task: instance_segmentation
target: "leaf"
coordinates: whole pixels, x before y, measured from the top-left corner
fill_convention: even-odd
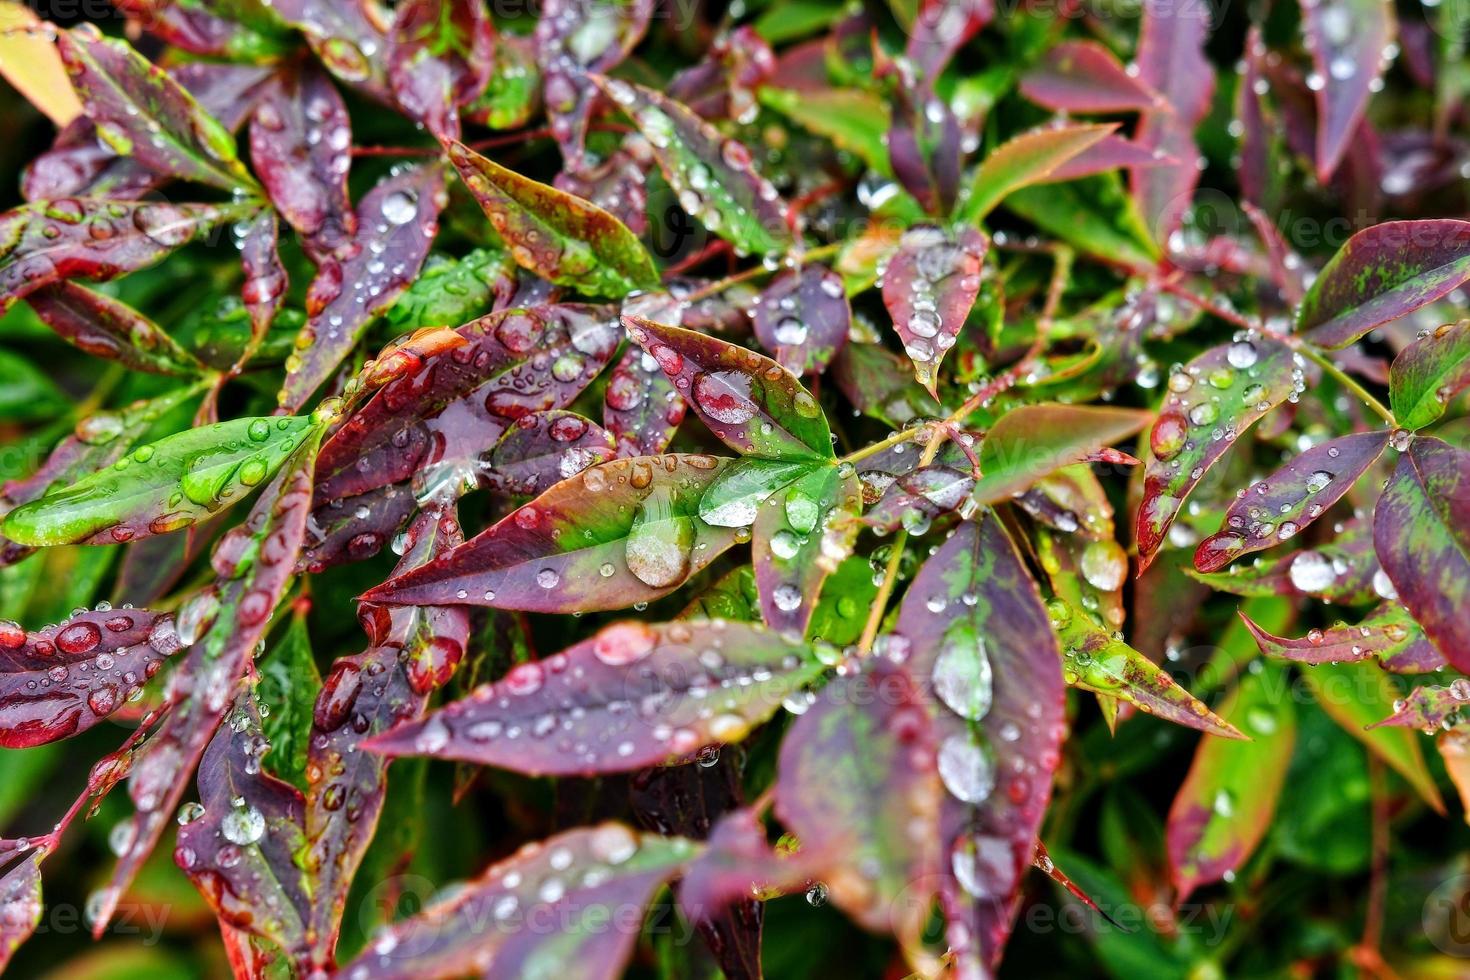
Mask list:
[[[346,259],[323,258],[309,290],[306,307],[310,318],[295,340],[296,351],[286,360],[286,379],[278,398],[283,409],[297,411],[357,344],[370,321],[389,306],[416,278],[437,230],[438,216],[447,200],[441,169],[432,163],[390,174],[362,199],[357,210],[358,233]]]
[[[611,3],[598,3],[591,0],[550,0],[541,7],[534,34],[535,60],[542,67],[544,100],[553,130],[569,170],[579,170],[584,162],[584,142],[595,94],[588,72],[606,72],[619,65],[645,35],[655,6],[650,0],[617,0]]]
[[[1015,190],[1045,181],[1055,170],[1117,130],[1117,124],[1105,124],[1036,129],[1012,138],[989,153],[973,175],[968,197],[959,205],[955,220],[965,223],[979,223],[1004,199]]]
[[[377,488],[352,497],[328,499],[314,507],[308,525],[308,532],[301,558],[301,570],[318,573],[329,567],[346,562],[364,560],[377,554],[406,522],[417,508],[417,502],[408,484],[400,483]]]
[[[318,59],[336,77],[386,101],[389,95],[385,77],[386,67],[378,53],[386,49],[389,40],[385,35],[386,18],[377,8],[357,3],[340,4],[324,0],[273,0],[271,7],[284,21],[302,32]]]
[[[1012,924],[1020,887],[1050,795],[1064,733],[1064,689],[1059,653],[1039,593],[1012,541],[994,514],[978,522],[963,522],[920,568],[900,605],[896,630],[907,671],[921,684],[935,724],[939,772],[944,785],[939,824],[941,902],[949,921],[948,938],[956,951],[989,965],[997,962]]]
[[[807,263],[800,270],[781,272],[757,297],[751,317],[754,331],[762,346],[774,353],[776,361],[796,376],[822,374],[832,359],[847,343],[852,318],[842,277],[825,266]]]
[[[364,748],[390,756],[421,755],[491,765],[531,775],[581,775],[627,771],[678,760],[707,745],[736,742],[778,710],[785,699],[815,680],[825,668],[808,645],[754,625],[717,620],[650,625],[633,621],[617,623],[552,657],[520,664],[493,685],[484,685],[421,721],[407,723],[369,741]]]
[[[616,217],[579,197],[519,175],[504,168],[453,140],[446,144],[449,157],[519,265],[549,281],[575,288],[586,294],[621,298],[634,290],[658,289],[660,279],[651,257],[636,236]]]
[[[1176,683],[1168,672],[1060,600],[1053,599],[1048,608],[1063,650],[1064,675],[1069,685],[1120,699],[1167,721],[1230,739],[1245,738],[1238,729]]]
[[[11,511],[0,528],[6,536],[24,545],[49,546],[78,542],[96,544],[122,542],[182,529],[216,514],[269,478],[292,454],[315,425],[310,418],[285,416],[276,418],[243,418],[185,431],[137,449],[108,468],[81,479]]]
[[[832,378],[848,401],[860,412],[883,422],[893,428],[900,428],[919,418],[939,416],[943,413],[934,397],[915,381],[912,372],[901,357],[874,343],[850,343],[839,353],[832,366]]]
[[[1175,798],[1168,817],[1167,847],[1176,902],[1185,902],[1198,886],[1212,883],[1239,869],[1254,850],[1269,827],[1283,787],[1296,738],[1296,719],[1291,697],[1281,696],[1289,681],[1284,668],[1268,663],[1261,672],[1245,671],[1237,688],[1221,703],[1220,712],[1227,724],[1237,724],[1250,735],[1250,740],[1201,739],[1188,773]]]
[[[269,747],[263,737],[258,708],[249,692],[238,699],[228,723],[219,727],[200,761],[198,780],[201,808],[184,807],[174,860],[204,896],[223,925],[268,940],[294,958],[303,952],[307,942],[306,917],[311,886],[295,858],[304,845],[304,799],[297,788],[262,771],[262,755]]]
[[[826,578],[835,571],[838,563],[850,553],[856,528],[851,522],[861,513],[861,496],[856,474],[831,465],[818,465],[766,498],[755,517],[752,532],[754,566],[762,618],[770,628],[804,635]]]
[[[1240,612],[1242,619],[1264,655],[1315,665],[1325,663],[1348,663],[1372,659],[1385,669],[1399,673],[1423,673],[1442,669],[1446,664],[1444,659],[1425,637],[1422,630],[1396,602],[1385,602],[1354,626],[1340,623],[1326,630],[1313,629],[1302,639],[1289,639],[1272,635]]]
[[[351,162],[351,126],[346,104],[328,76],[312,63],[304,62],[297,68],[278,73],[267,85],[251,119],[249,134],[252,161],[272,204],[289,225],[302,235],[304,248],[313,256],[332,255],[350,244],[357,233],[358,219],[348,195],[347,180]]]
[[[1384,430],[1347,435],[1311,446],[1275,472],[1252,485],[1230,505],[1220,531],[1201,542],[1195,554],[1195,567],[1203,572],[1215,572],[1243,554],[1263,550],[1291,538],[1311,524],[1351,489],[1361,475],[1379,458],[1388,444],[1389,432]]]
[[[241,291],[241,298],[248,312],[251,325],[250,341],[237,362],[242,365],[254,356],[282,305],[290,283],[279,253],[279,229],[275,211],[263,208],[255,217],[237,227],[241,252],[241,264],[245,279]]]
[[[793,375],[768,358],[738,346],[688,330],[659,323],[634,315],[624,315],[622,321],[631,338],[649,353],[714,434],[738,453],[785,459],[833,459],[830,430],[818,402]]]
[[[0,5],[0,75],[60,130],[82,114],[82,106],[67,77],[64,65],[54,44],[41,26],[41,19],[23,3],[8,0]]]
[[[38,316],[61,337],[87,353],[116,361],[131,369],[161,374],[194,375],[202,372],[203,366],[157,325],[138,311],[116,299],[70,282],[62,281],[28,293],[27,301]]]
[[[680,207],[703,224],[705,228],[729,241],[738,254],[772,255],[782,253],[793,241],[787,206],[773,185],[756,171],[750,152],[737,138],[727,138],[687,108],[647,88],[620,80],[592,76],[603,92],[627,113],[649,144],[663,174],[678,198]]]
[[[989,241],[983,234],[971,227],[947,231],[932,225],[918,225],[906,230],[882,274],[883,300],[913,366],[916,378],[936,400],[939,362],[952,347],[979,293]]]
[[[481,877],[388,930],[343,971],[366,980],[383,977],[443,977],[488,971],[497,976],[533,977],[554,975],[565,980],[613,980],[621,974],[641,930],[626,927],[628,911],[648,905],[657,890],[699,851],[699,846],[685,839],[636,834],[618,823],[568,831],[523,849],[487,869]]]
[[[1355,665],[1322,664],[1301,673],[1319,706],[1349,734],[1358,739],[1368,750],[1400,774],[1436,814],[1445,815],[1445,808],[1439,791],[1427,767],[1417,733],[1396,727],[1371,727],[1390,713],[1398,695],[1398,689],[1387,675],[1378,669]]]
[[[1389,382],[1390,404],[1399,425],[1411,430],[1417,430],[1433,423],[1442,416],[1452,398],[1470,383],[1470,319],[1453,324],[1446,324],[1425,333],[1400,352],[1391,365]]]
[[[39,850],[24,856],[0,878],[0,935],[0,970],[8,964],[13,953],[40,925],[44,910],[39,869],[44,853]]]
[[[1331,349],[1343,349],[1373,329],[1403,317],[1442,298],[1470,280],[1470,222],[1449,219],[1383,222],[1352,235],[1315,278],[1297,312],[1296,326],[1309,342]]]
[[[1112,52],[1099,43],[1091,41],[1064,41],[1049,49],[1041,59],[1039,64],[1020,79],[1019,88],[1024,96],[1054,112],[1109,113],[1159,108],[1163,98],[1135,75],[1128,73]]]
[[[461,258],[452,259],[436,253],[430,255],[417,278],[384,314],[389,325],[397,330],[404,331],[450,324],[461,325],[486,313],[493,307],[508,307],[516,289],[516,266],[505,251],[497,248],[473,249]]]
[[[27,748],[69,738],[89,729],[118,709],[182,646],[171,618],[140,609],[82,612],[59,624],[28,633],[12,622],[0,622],[0,746],[9,749]]]
[[[475,460],[494,445],[512,423],[528,414],[568,406],[601,371],[617,348],[619,330],[610,308],[570,304],[495,312],[456,329],[467,344],[426,358],[420,370],[387,383],[367,404],[344,423],[323,448],[319,469],[319,496],[326,498],[354,496],[415,477],[434,483],[442,472],[476,474]]]
[[[1372,724],[1369,728],[1390,727],[1416,728],[1427,734],[1451,730],[1460,724],[1466,704],[1470,699],[1470,681],[1459,678],[1444,686],[1427,685],[1416,687],[1405,697],[1394,701],[1392,714]]]
[[[1155,264],[1159,250],[1134,201],[1124,191],[1115,174],[1102,174],[1077,182],[1020,188],[1005,199],[1005,208],[1033,223],[1046,232],[1070,244],[1082,253],[1116,261],[1139,270],[1149,269]]]
[[[1404,451],[1377,505],[1372,528],[1376,555],[1399,598],[1435,645],[1457,670],[1470,671],[1470,623],[1463,614],[1464,593],[1470,572],[1470,454],[1437,439],[1419,436]]]
[[[781,113],[802,127],[831,141],[837,148],[854,154],[876,173],[887,178],[893,176],[884,136],[891,125],[889,104],[876,94],[858,88],[797,90],[763,86],[757,92],[762,105]]]
[[[661,370],[653,356],[635,345],[629,345],[611,371],[604,394],[603,425],[615,441],[618,456],[625,458],[662,453],[667,449],[686,413],[687,404]]]
[[[1384,53],[1395,38],[1395,18],[1392,5],[1384,0],[1326,0],[1303,7],[1304,33],[1319,83],[1315,87],[1317,108],[1316,165],[1318,179],[1325,185],[1333,176],[1357,131],[1370,99],[1389,61]]]
[[[458,108],[475,100],[489,81],[495,49],[495,29],[481,0],[413,0],[396,6],[387,57],[387,75],[395,97],[406,113],[440,139],[457,139],[460,134]]]
[[[223,125],[201,107],[191,94],[160,68],[153,65],[124,40],[105,38],[89,23],[74,30],[57,33],[57,46],[72,82],[97,130],[98,137],[120,156],[131,157],[160,174],[197,181],[230,190],[256,190],[259,186],[238,158],[233,137]]]
[[[726,461],[703,455],[677,454],[605,462],[557,485],[474,538],[424,568],[400,575],[364,594],[364,601],[396,604],[457,603],[544,612],[579,612],[623,608],[670,593],[735,542],[734,531],[710,526],[696,516],[700,498]]]
[[[305,613],[298,610],[281,638],[258,668],[261,679],[257,689],[261,708],[263,733],[273,750],[271,772],[301,789],[305,787],[313,704],[322,683],[314,658]]]
[[[1019,405],[1002,415],[986,434],[979,451],[981,476],[972,495],[979,504],[991,504],[1005,501],[1026,490],[1042,478],[1066,466],[1085,461],[1108,446],[1137,434],[1148,423],[1149,412],[1100,406],[1079,406],[1060,404]]]
[[[487,128],[503,130],[517,128],[527,124],[540,108],[542,79],[532,39],[501,30],[494,37],[493,68],[486,88],[478,98],[464,109],[464,115]]]
[[[876,932],[894,932],[911,959],[921,954],[921,936],[930,913],[929,896],[913,890],[934,887],[940,867],[940,842],[932,832],[939,819],[941,789],[936,766],[936,738],[920,685],[899,668],[879,661],[871,672],[834,680],[796,722],[781,743],[774,807],[782,822],[802,843],[802,862],[822,877],[835,904],[866,928]]]
[[[1087,464],[1075,464],[1043,479],[1035,489],[1016,500],[1042,522],[1034,531],[1037,555],[1052,584],[1053,591],[1075,609],[1085,609],[1101,626],[1117,629],[1124,623],[1123,590],[1127,580],[1128,558],[1115,538],[1112,506],[1101,483]],[[1138,615],[1140,624],[1146,619]]]
[[[18,300],[40,288],[65,279],[84,278],[96,282],[107,281],[152,264],[218,225],[247,217],[255,208],[245,205],[212,206],[89,200],[69,198],[31,203],[0,215],[0,315]]]
[[[612,438],[605,430],[579,415],[564,410],[550,410],[523,416],[514,423],[491,453],[487,469],[489,486],[507,493],[532,496],[542,493],[554,484],[577,475],[591,466],[611,459],[616,451]]]
[[[933,464],[899,476],[890,483],[882,496],[862,517],[863,523],[883,533],[890,533],[902,527],[913,533],[924,533],[933,518],[958,510],[968,501],[976,481],[970,471],[943,464]]]
[[[1298,365],[1299,356],[1277,341],[1261,338],[1240,340],[1209,349],[1169,375],[1167,394],[1150,434],[1143,495],[1137,514],[1135,533],[1141,571],[1151,563],[1186,498],[1200,480],[1251,424],[1304,387],[1304,373]]]

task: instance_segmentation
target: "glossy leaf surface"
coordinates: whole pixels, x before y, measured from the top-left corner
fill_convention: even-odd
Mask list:
[[[951,232],[935,226],[921,225],[906,230],[882,273],[883,300],[913,366],[916,380],[937,398],[938,370],[940,362],[954,344],[979,293],[988,241],[983,234],[970,227]]]
[[[1470,320],[1439,326],[1419,337],[1395,358],[1390,370],[1389,388],[1392,409],[1399,425],[1415,431],[1433,423],[1443,415],[1451,399],[1470,383]]]
[[[783,273],[775,278],[757,298],[752,317],[754,331],[763,346],[775,355],[776,361],[796,376],[821,374],[839,351],[846,345],[851,324],[851,313],[841,276],[825,266],[809,264],[796,271]]]
[[[193,375],[202,371],[202,365],[156,324],[133,308],[107,295],[66,281],[28,293],[27,301],[40,318],[59,335],[88,354],[115,360],[132,369],[162,374]]]
[[[1149,413],[1139,411],[1099,406],[1075,406],[1060,404],[1037,404],[1017,407],[1006,413],[988,430],[979,450],[981,476],[972,494],[978,503],[997,503],[1018,495],[1042,478],[1059,469],[1086,460],[1101,450],[1135,435],[1148,423]]]
[[[1304,638],[1292,639],[1272,635],[1241,613],[1242,618],[1263,654],[1308,664],[1345,663],[1374,659],[1387,670],[1402,673],[1422,673],[1440,669],[1447,663],[1402,607],[1392,602],[1385,602],[1355,625],[1340,623],[1328,629],[1312,629]]]
[[[1111,125],[1093,125],[1039,129],[1016,137],[997,148],[986,157],[974,175],[969,197],[961,204],[957,216],[961,221],[982,221],[996,205],[1012,192],[1026,186],[1043,182],[1056,170],[1111,134],[1116,127]]]

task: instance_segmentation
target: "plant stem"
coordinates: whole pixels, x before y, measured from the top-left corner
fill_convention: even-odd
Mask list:
[[[852,452],[841,458],[840,462],[849,463],[855,463],[879,453],[895,445],[916,439],[920,433],[921,429],[903,429],[878,442]]]
[[[1391,426],[1397,427],[1398,423],[1393,413],[1362,386],[1328,358],[1325,354],[1310,344],[1303,342],[1295,346],[1298,351],[1316,363],[1340,385],[1358,397],[1362,402]]]

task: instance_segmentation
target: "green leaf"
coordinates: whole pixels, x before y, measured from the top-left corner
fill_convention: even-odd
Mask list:
[[[965,223],[979,223],[1003,200],[1017,190],[1044,182],[1058,168],[1115,131],[1118,124],[1106,124],[1043,128],[1022,134],[1004,143],[988,154],[973,176],[968,195],[956,209],[955,219]]]
[[[431,326],[460,326],[490,311],[499,290],[513,286],[515,266],[506,252],[498,248],[474,249],[459,259],[448,259],[438,255],[431,256],[418,277],[384,314],[385,319],[396,331],[405,332]]]
[[[825,464],[801,460],[782,460],[759,457],[747,457],[733,461],[711,484],[699,501],[699,517],[714,526],[739,528],[752,526],[757,517],[760,504],[778,490],[819,469],[827,468]]]
[[[858,89],[815,89],[798,91],[764,86],[757,94],[765,106],[781,113],[802,127],[831,141],[837,148],[854,154],[879,175],[891,177],[892,173],[885,137],[889,127],[890,111],[887,103],[875,93]]]
[[[649,253],[635,235],[619,219],[586,200],[512,172],[454,140],[445,143],[449,157],[519,265],[553,283],[571,287],[591,295],[620,298],[633,291],[656,289],[661,281]]]
[[[21,355],[0,348],[0,420],[25,423],[50,419],[64,411],[69,401],[50,376]]]
[[[1043,231],[1066,242],[1082,253],[1146,270],[1155,266],[1159,252],[1135,203],[1124,189],[1117,175],[1110,173],[1054,185],[1025,187],[1011,193],[1005,200],[1006,208],[1035,224]]]
[[[1056,470],[1086,460],[1101,449],[1134,436],[1147,425],[1152,413],[1133,409],[1057,404],[1041,404],[1016,407],[1002,416],[987,432],[979,451],[981,477],[972,494],[979,504],[991,504],[1008,500]]]
[[[827,576],[835,570],[837,561],[849,553],[856,533],[855,519],[861,510],[861,494],[855,473],[829,464],[819,464],[767,498],[755,518],[752,533],[752,551],[763,621],[773,629],[804,634]]]
[[[321,687],[321,678],[314,660],[304,614],[292,618],[285,634],[259,666],[261,681],[257,690],[260,701],[271,708],[263,720],[264,735],[272,747],[271,762],[276,775],[304,790],[314,704]]]
[[[186,431],[138,448],[114,465],[11,511],[0,528],[7,538],[35,547],[79,543],[101,544],[126,541],[177,530],[206,519],[245,496],[275,472],[316,425],[311,417],[284,416],[272,418],[242,418]]]
[[[1450,400],[1470,383],[1470,319],[1453,324],[1446,324],[1424,334],[1397,355],[1390,369],[1389,388],[1391,408],[1399,425],[1412,430],[1420,429],[1438,420],[1444,413]]]

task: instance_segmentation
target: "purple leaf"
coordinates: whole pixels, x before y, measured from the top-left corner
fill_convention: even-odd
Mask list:
[[[1316,139],[1316,164],[1318,179],[1325,184],[1331,179],[1355,135],[1370,98],[1387,65],[1386,50],[1395,37],[1394,8],[1388,0],[1324,0],[1302,6],[1306,44],[1311,53],[1318,82],[1315,86],[1318,120]]]
[[[599,3],[594,0],[550,0],[542,5],[534,33],[537,60],[544,74],[544,99],[555,137],[570,171],[581,171],[584,160],[584,142],[596,90],[587,77],[588,72],[605,72],[617,66],[637,44],[646,32],[654,7],[652,0],[614,0],[610,3]]]
[[[1447,730],[1460,724],[1465,716],[1465,710],[1470,699],[1470,680],[1457,678],[1445,686],[1426,685],[1415,688],[1407,697],[1395,702],[1393,714],[1375,723],[1371,728],[1385,726],[1418,728],[1429,735],[1443,729]]]
[[[406,113],[440,139],[457,139],[460,134],[458,108],[475,100],[489,81],[495,49],[495,30],[482,0],[409,0],[397,6],[387,54],[387,72],[394,95]]]
[[[324,256],[308,293],[307,310],[310,318],[296,339],[296,351],[286,360],[287,375],[278,399],[283,408],[293,411],[301,407],[351,351],[372,319],[386,308],[416,279],[437,230],[438,215],[448,200],[441,168],[432,163],[392,173],[363,198],[357,210],[358,234],[342,258]]]
[[[169,334],[141,313],[119,300],[68,281],[62,281],[28,293],[27,301],[38,316],[62,338],[89,354],[115,361],[131,369],[153,373],[190,376],[202,373],[203,365],[175,342]]]
[[[1290,639],[1273,635],[1240,613],[1241,617],[1263,654],[1307,664],[1346,663],[1374,659],[1385,669],[1397,673],[1426,673],[1446,667],[1446,661],[1428,641],[1422,630],[1396,602],[1385,602],[1356,625],[1340,623],[1326,630],[1314,629],[1301,639]]]
[[[807,264],[797,271],[781,272],[757,297],[752,319],[755,335],[767,350],[773,352],[778,363],[797,376],[822,374],[830,362],[847,343],[852,318],[842,277],[828,267],[818,264]]]
[[[968,470],[935,463],[906,473],[889,483],[881,498],[863,514],[862,522],[882,533],[890,533],[903,527],[919,533],[935,517],[956,511],[969,498],[976,481]]]
[[[625,458],[662,453],[667,449],[686,413],[687,404],[664,374],[653,356],[636,345],[629,345],[610,374],[604,395],[603,424],[616,443],[618,456]]]
[[[644,171],[630,154],[619,149],[600,164],[575,172],[561,171],[554,177],[554,187],[582,198],[614,216],[636,235],[642,236],[648,229],[647,199],[648,195]]]
[[[1178,161],[1156,150],[1114,134],[1109,134],[1071,159],[1054,168],[1041,183],[1060,183],[1119,169],[1170,166],[1176,165]]]
[[[338,78],[385,102],[389,101],[383,52],[387,49],[389,41],[385,34],[386,24],[380,22],[381,9],[358,2],[343,3],[332,0],[273,0],[271,7],[280,18],[301,31],[319,60]]]
[[[913,366],[917,380],[937,399],[938,368],[941,360],[955,342],[980,289],[988,240],[979,230],[966,227],[950,232],[930,224],[907,229],[882,274],[882,298]]]
[[[284,300],[289,281],[280,257],[278,223],[275,211],[264,209],[245,225],[240,241],[242,266],[245,278],[241,293],[242,300],[249,314],[251,323],[251,341],[236,361],[242,365],[249,360],[265,336]]]
[[[815,680],[825,668],[807,645],[753,625],[716,620],[652,625],[628,621],[608,626],[593,637],[546,659],[519,664],[495,684],[486,684],[421,721],[404,724],[366,743],[366,748],[389,756],[423,755],[495,766],[531,775],[583,775],[634,770],[686,757],[703,746],[738,741],[779,709],[783,700]]]
[[[1229,507],[1221,530],[1200,543],[1195,554],[1195,567],[1202,572],[1216,572],[1241,555],[1263,550],[1289,539],[1307,527],[1349,491],[1365,471],[1374,464],[1389,443],[1389,431],[1385,430],[1348,435],[1312,446],[1266,478],[1249,486]]]
[[[909,25],[905,56],[912,64],[923,83],[931,87],[959,49],[995,16],[994,0],[924,0],[918,6],[913,22]]]
[[[28,938],[40,924],[44,910],[39,869],[44,853],[38,850],[24,856],[0,878],[0,971],[5,968],[16,948]]]
[[[489,486],[507,494],[536,496],[556,483],[575,476],[591,466],[611,459],[616,453],[614,441],[605,430],[581,416],[565,410],[551,410],[524,415],[513,424],[492,451],[485,469]]]
[[[1128,73],[1112,52],[1099,43],[1091,41],[1066,41],[1052,47],[1042,58],[1039,65],[1022,77],[1019,86],[1021,93],[1033,101],[1053,111],[1080,113],[1111,113],[1165,108],[1168,103],[1137,76]]]
[[[376,488],[355,496],[329,499],[315,505],[308,522],[308,531],[300,562],[302,571],[318,573],[329,567],[346,562],[365,560],[377,554],[406,522],[416,507],[416,500],[407,481]]]

